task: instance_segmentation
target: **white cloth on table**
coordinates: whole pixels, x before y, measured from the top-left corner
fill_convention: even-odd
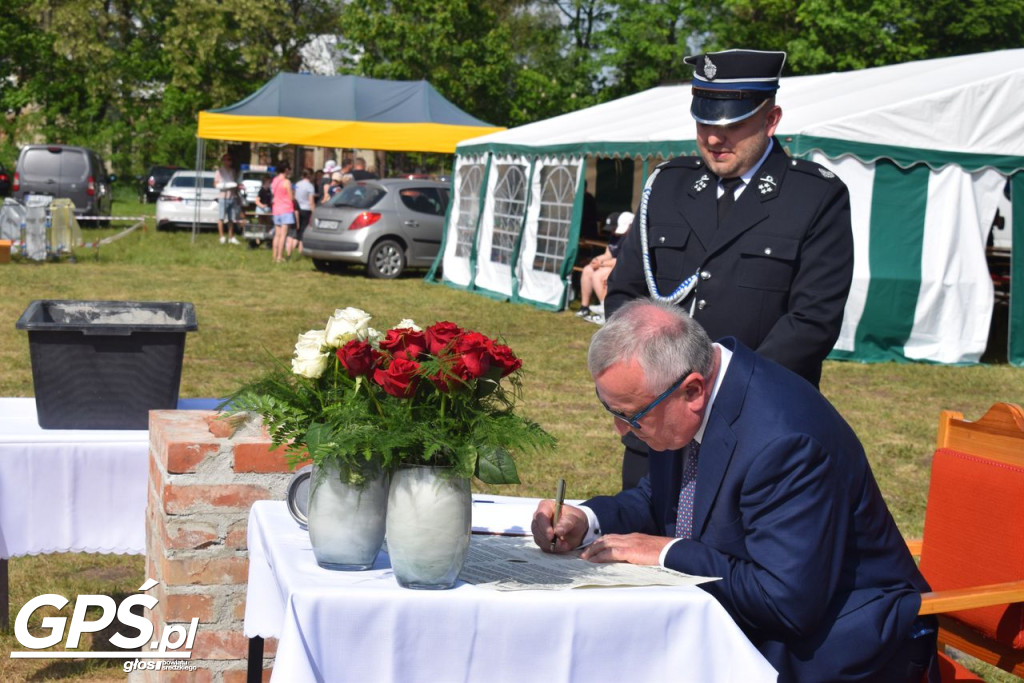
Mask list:
[[[659,587],[545,591],[497,592],[462,584],[448,591],[407,590],[397,586],[385,553],[380,554],[373,569],[361,572],[327,571],[316,566],[307,534],[293,522],[282,502],[262,501],[254,504],[249,517],[249,578],[245,620],[245,635],[278,638],[273,681],[400,681],[483,680],[493,683],[524,681],[654,680],[735,682],[776,681],[775,672],[711,595],[695,587]],[[509,505],[508,510],[519,516],[528,506]],[[528,519],[510,521],[510,526],[530,526]]]
[[[53,552],[84,552],[130,554],[145,554],[145,517],[148,483],[148,430],[47,430],[38,426],[34,398],[0,398],[0,559]],[[179,408],[210,408],[215,401],[207,399],[181,399]]]

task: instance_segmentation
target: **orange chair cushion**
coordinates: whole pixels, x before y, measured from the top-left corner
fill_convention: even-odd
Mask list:
[[[962,665],[951,658],[943,652],[938,652],[938,663],[940,674],[940,679],[942,683],[956,683],[966,681],[972,681],[983,682],[983,679],[979,677]],[[927,679],[927,674],[922,678],[922,683]]]
[[[922,544],[920,568],[933,590],[937,591],[1005,582],[1024,579],[1024,468],[981,458],[949,449],[939,449],[934,453]],[[1016,603],[954,612],[949,615],[987,636],[1016,649],[1024,649],[1024,603]]]

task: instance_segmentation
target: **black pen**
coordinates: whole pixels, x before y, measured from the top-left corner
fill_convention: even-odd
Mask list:
[[[565,497],[565,492],[566,484],[564,479],[559,479],[555,501],[555,506],[552,524],[553,530],[559,521]],[[556,544],[557,538],[558,537],[554,536],[549,549],[554,552]]]

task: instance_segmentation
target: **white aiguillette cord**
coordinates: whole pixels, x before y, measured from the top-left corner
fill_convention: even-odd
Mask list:
[[[661,165],[652,172],[644,186],[640,208],[640,221],[639,225],[644,273],[649,293],[656,300],[675,304],[686,298],[696,285],[699,275],[699,270],[685,280],[672,292],[666,296],[661,294],[655,281],[650,259],[647,222],[649,199],[654,181],[661,170]],[[692,317],[695,304],[691,303],[690,312]]]

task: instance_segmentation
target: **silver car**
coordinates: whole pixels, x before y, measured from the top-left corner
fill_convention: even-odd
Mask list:
[[[169,229],[175,227],[191,227],[196,217],[201,226],[215,226],[219,216],[218,198],[219,192],[214,186],[214,171],[201,171],[200,182],[201,186],[198,193],[196,187],[197,181],[195,171],[177,171],[170,178],[157,199],[155,210],[157,229]]]
[[[350,182],[326,203],[317,207],[311,221],[302,238],[303,254],[313,259],[314,266],[319,270],[330,271],[346,263],[365,264],[369,277],[396,278],[408,267],[430,267],[440,248],[450,195],[449,184],[430,180],[383,179]]]

